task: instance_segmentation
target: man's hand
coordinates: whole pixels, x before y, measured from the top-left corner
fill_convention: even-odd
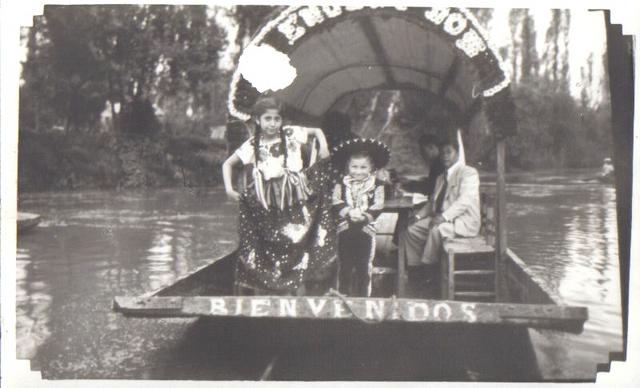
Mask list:
[[[413,213],[409,220],[409,224],[412,224],[418,221],[427,217],[431,216],[432,214],[430,206],[427,205],[423,206],[419,209]]]
[[[443,214],[439,214],[432,218],[431,225],[433,227],[445,222],[447,222],[446,221],[442,215]]]

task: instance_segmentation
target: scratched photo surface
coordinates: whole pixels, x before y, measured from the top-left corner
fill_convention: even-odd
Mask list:
[[[270,6],[84,5],[47,7],[21,35],[17,277],[17,358],[28,360],[44,379],[298,380],[429,381],[594,381],[597,369],[623,348],[616,192],[611,175],[613,152],[605,16],[601,10],[443,9],[400,7]],[[400,291],[394,227],[402,212],[389,210],[378,218],[371,298],[350,298],[310,287],[306,296],[233,296],[233,282],[239,218],[238,203],[226,198],[221,164],[250,134],[245,124],[258,93],[271,90],[288,105],[285,123],[317,127],[326,111],[337,110],[349,115],[353,134],[383,141],[392,152],[387,169],[396,176],[417,177],[426,169],[415,142],[421,133],[438,131],[449,125],[461,127],[466,163],[479,171],[481,191],[495,199],[497,181],[495,139],[506,139],[506,241],[521,270],[505,281],[514,283],[513,297],[497,301],[418,298]],[[567,327],[550,321],[561,315],[572,320]],[[495,243],[495,229],[484,227],[483,236]],[[497,212],[488,198],[487,220]]]

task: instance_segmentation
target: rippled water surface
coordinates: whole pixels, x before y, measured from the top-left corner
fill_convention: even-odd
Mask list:
[[[509,185],[508,208],[508,244],[528,265],[548,287],[557,293],[566,304],[589,307],[589,319],[582,334],[575,335],[560,333],[531,331],[543,375],[551,378],[564,378],[577,379],[592,378],[596,363],[609,363],[609,352],[619,352],[622,348],[621,300],[618,255],[615,192],[613,186],[586,182],[575,177],[549,176],[550,183],[544,185],[527,183]]]
[[[184,339],[193,329],[193,319],[155,319],[151,325],[147,319],[128,319],[111,311],[111,300],[118,295],[138,295],[166,284],[232,249],[236,240],[235,204],[226,203],[220,190],[174,190],[141,192],[40,193],[20,196],[20,210],[42,214],[43,222],[34,230],[19,236],[17,258],[17,357],[32,359],[32,368],[41,370],[46,378],[242,378],[242,370],[201,370],[188,366],[190,355]],[[583,180],[574,174],[538,174],[518,178],[516,183],[509,185],[509,245],[567,304],[588,306],[590,316],[581,335],[531,331],[543,376],[549,378],[592,379],[597,363],[608,362],[608,352],[621,350],[620,302],[615,201],[613,187]]]

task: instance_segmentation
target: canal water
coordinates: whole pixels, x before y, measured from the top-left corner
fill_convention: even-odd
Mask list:
[[[31,360],[32,369],[41,371],[44,378],[61,379],[91,378],[162,379],[246,379],[246,371],[241,368],[217,368],[210,363],[197,363],[207,355],[194,350],[201,338],[193,318],[154,319],[126,318],[111,311],[113,296],[134,296],[171,283],[181,276],[232,249],[236,241],[236,204],[227,202],[221,189],[172,189],[166,190],[119,192],[98,191],[24,194],[20,197],[19,210],[41,214],[44,220],[35,230],[19,235],[17,257],[17,358]],[[621,318],[615,199],[614,187],[591,180],[587,172],[552,172],[509,176],[508,199],[509,245],[566,304],[589,307],[589,317],[582,335],[530,330],[536,356],[544,379],[594,379],[597,365],[609,361],[609,353],[622,351]]]

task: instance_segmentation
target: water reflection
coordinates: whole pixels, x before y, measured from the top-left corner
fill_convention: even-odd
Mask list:
[[[610,187],[595,185],[558,185],[542,188],[535,186],[520,185],[511,189],[513,211],[509,207],[509,246],[524,258],[531,268],[564,303],[589,307],[589,319],[585,324],[584,334],[579,335],[545,332],[535,334],[538,355],[546,378],[571,378],[580,379],[595,372],[596,364],[608,362],[608,352],[621,350],[622,345],[621,332],[619,270],[617,240],[617,226],[614,190]]]
[[[16,311],[17,327],[16,337],[17,343],[17,358],[33,358],[39,348],[50,336],[52,331],[48,328],[51,303],[51,298],[48,285],[45,281],[45,278],[30,276],[34,265],[30,261],[30,253],[28,248],[18,248],[16,259],[16,301],[17,307]]]
[[[147,263],[145,270],[149,272],[148,285],[149,289],[156,289],[162,286],[170,284],[188,272],[192,265],[189,259],[193,256],[192,242],[194,238],[190,225],[174,225],[174,221],[156,221],[154,228],[154,236],[146,258]]]

